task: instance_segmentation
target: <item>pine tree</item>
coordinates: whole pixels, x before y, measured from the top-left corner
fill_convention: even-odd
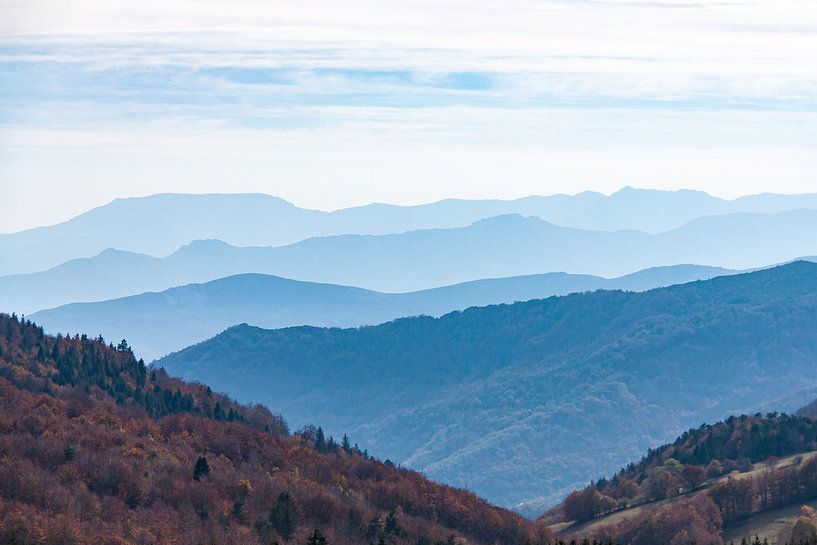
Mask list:
[[[327,444],[325,438],[324,433],[321,427],[319,427],[316,434],[315,445],[315,450],[321,453],[325,453],[328,451]]]
[[[214,407],[213,414],[213,418],[216,420],[223,420],[224,418],[224,412],[220,402],[217,401]]]
[[[205,476],[209,475],[210,471],[209,465],[206,458],[200,456],[197,461],[195,465],[194,472],[194,480],[200,480],[201,476]]]
[[[307,541],[307,545],[327,545],[327,538],[316,528],[309,537]]]
[[[344,434],[342,440],[342,448],[347,455],[350,455],[352,451],[350,441],[347,434]]]
[[[289,493],[283,491],[279,496],[274,507],[270,513],[269,520],[275,530],[287,541],[291,538],[297,529],[298,517],[298,509],[296,503]]]
[[[244,516],[244,512],[243,510],[245,503],[243,500],[237,500],[233,503],[232,514],[233,517],[238,523],[243,524],[246,522]]]
[[[391,510],[387,516],[385,523],[385,533],[393,535],[401,538],[406,537],[407,533],[405,529],[401,526],[394,510]]]
[[[370,520],[367,526],[366,533],[366,537],[372,540],[376,537],[380,536],[381,537],[383,536],[385,523],[380,515],[374,515]]]

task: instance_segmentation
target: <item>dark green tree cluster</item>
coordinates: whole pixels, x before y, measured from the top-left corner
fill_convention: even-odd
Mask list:
[[[269,522],[278,534],[285,540],[290,540],[296,531],[298,526],[298,519],[299,515],[298,508],[295,501],[289,493],[283,491],[279,496],[269,515]]]
[[[797,453],[817,450],[817,419],[780,413],[769,413],[765,415],[758,413],[754,415],[733,416],[712,426],[705,424],[695,429],[688,430],[673,443],[654,449],[650,449],[638,464],[630,464],[610,481],[614,485],[622,476],[639,482],[644,479],[652,468],[659,466],[670,457],[685,465],[708,465],[714,460],[723,466],[724,472],[740,468],[741,464],[761,462],[773,457],[786,457]]]
[[[194,469],[193,476],[194,480],[199,481],[201,477],[209,475],[210,471],[209,463],[207,461],[205,457],[200,456],[197,460]]]
[[[142,407],[154,420],[172,414],[190,413],[228,422],[246,422],[245,411],[240,405],[221,396],[215,396],[207,386],[193,392],[180,390],[177,379],[171,379],[162,368],[148,369],[142,360],[137,360],[126,340],[121,340],[115,347],[112,343],[106,344],[101,336],[93,339],[85,335],[45,336],[43,329],[29,321],[20,319],[14,315],[0,314],[0,334],[6,343],[0,343],[0,358],[6,350],[8,358],[25,359],[31,357],[39,365],[30,369],[41,381],[41,388],[47,391],[50,384],[83,388],[87,393],[96,387],[108,394],[120,405]],[[270,432],[285,429],[284,420],[266,411],[263,422],[251,423]]]
[[[308,537],[307,541],[307,545],[327,545],[328,543],[327,539],[318,529],[314,529],[313,533]]]
[[[372,459],[367,450],[361,450],[357,444],[352,445],[347,434],[344,434],[340,444],[337,443],[331,435],[327,438],[325,433],[321,427],[315,427],[308,424],[295,433],[301,437],[302,444],[311,444],[316,451],[325,454],[338,454],[342,451],[348,456],[359,456],[365,459]]]

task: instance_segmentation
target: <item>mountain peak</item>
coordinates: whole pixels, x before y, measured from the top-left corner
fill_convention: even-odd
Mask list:
[[[221,240],[215,239],[201,239],[197,240],[194,240],[189,243],[178,248],[172,255],[193,254],[199,254],[208,253],[235,248],[235,247]]]
[[[674,190],[645,188],[638,188],[630,185],[626,185],[621,188],[610,195],[610,197],[621,196],[646,195],[661,195],[670,196],[674,195],[687,196],[695,196],[704,197],[712,199],[717,199],[705,191],[682,188]]]
[[[535,224],[540,225],[553,225],[548,222],[540,218],[533,216],[526,216],[515,212],[510,214],[504,214],[490,217],[479,220],[472,223],[472,227],[486,227],[531,225]]]

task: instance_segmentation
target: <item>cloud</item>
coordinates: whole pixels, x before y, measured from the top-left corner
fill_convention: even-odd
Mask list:
[[[13,83],[35,97],[41,82],[68,92],[75,81],[85,75],[77,95],[143,93],[145,102],[154,101],[158,88],[150,83],[151,76],[169,76],[197,82],[203,95],[229,91],[255,97],[260,92],[288,98],[299,92],[306,100],[333,94],[345,105],[352,96],[382,104],[404,102],[407,108],[437,100],[441,106],[451,106],[453,89],[465,105],[484,98],[490,106],[540,103],[572,105],[581,100],[590,105],[619,98],[629,107],[633,100],[660,101],[672,105],[693,101],[721,107],[753,105],[765,109],[778,103],[811,109],[817,97],[817,14],[807,3],[788,0],[770,2],[630,2],[606,1],[536,2],[513,0],[506,2],[416,1],[387,6],[379,2],[208,2],[205,10],[200,3],[181,2],[38,2],[5,2],[8,16],[0,24],[0,68],[8,74],[26,66]],[[47,78],[40,78],[38,65],[51,71]]]
[[[410,202],[447,196],[507,196],[552,190],[613,189],[624,183],[688,185],[727,195],[762,186],[761,176],[769,176],[765,189],[798,188],[813,182],[813,151],[817,141],[817,13],[810,0],[705,1],[527,0],[296,1],[78,0],[0,0],[0,188],[15,226],[55,212],[72,199],[63,188],[67,183],[79,202],[161,189],[186,190],[201,181],[203,191],[240,187],[283,194],[305,204],[323,207],[375,200]],[[27,196],[27,187],[54,198],[52,207]]]

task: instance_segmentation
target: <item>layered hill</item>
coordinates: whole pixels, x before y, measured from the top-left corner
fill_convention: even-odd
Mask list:
[[[242,406],[200,384],[185,383],[160,371],[148,371],[124,343],[116,347],[83,337],[48,337],[38,326],[0,314],[0,543],[82,545],[172,543],[182,545],[217,544],[321,543],[342,544],[364,543],[425,544],[462,543],[542,544],[551,537],[548,531],[507,511],[491,506],[471,493],[430,482],[417,473],[375,460],[347,441],[337,442],[313,428],[292,436],[282,419],[260,406]]]
[[[817,385],[817,264],[798,261],[785,266],[638,293],[603,291],[512,304],[469,309],[435,318],[410,318],[360,329],[327,329],[308,327],[268,330],[243,325],[234,327],[210,340],[159,360],[158,364],[185,378],[205,381],[245,401],[273,402],[296,423],[319,421],[335,433],[349,431],[377,449],[373,451],[449,483],[467,487],[496,502],[534,513],[595,476],[611,473],[651,447],[665,443],[691,426],[764,407],[791,411],[814,397]]]
[[[303,282],[267,275],[251,274],[237,275],[202,284],[193,284],[156,293],[149,293],[97,303],[75,303],[28,315],[51,333],[84,331],[114,339],[126,338],[139,356],[149,361],[207,339],[236,324],[245,323],[267,328],[307,325],[333,327],[348,327],[377,324],[405,316],[428,315],[435,316],[470,307],[513,302],[599,289],[620,289],[636,291],[734,273],[725,269],[691,265],[649,269],[614,279],[593,276],[557,273],[483,280],[410,293],[384,293],[344,286]]]
[[[638,463],[628,465],[611,478],[598,480],[580,491],[573,492],[558,506],[541,517],[540,522],[572,538],[613,538],[619,542],[635,545],[676,542],[685,538],[701,543],[740,542],[758,537],[773,543],[810,544],[817,541],[817,517],[813,509],[800,507],[817,500],[817,422],[813,418],[774,413],[734,416],[713,425],[702,425],[686,432],[674,442],[649,451]],[[706,516],[690,516],[691,512]]]
[[[370,236],[348,235],[310,239],[283,247],[235,247],[219,241],[197,241],[164,258],[109,250],[93,258],[71,261],[45,272],[0,277],[0,309],[28,313],[62,304],[104,300],[250,272],[268,274],[306,281],[348,285],[386,292],[416,291],[474,280],[557,271],[613,277],[651,267],[685,263],[741,269],[763,266],[813,254],[817,244],[817,210],[801,210],[768,215],[740,214],[702,218],[673,231],[652,235],[634,231],[588,231],[557,226],[536,218],[513,215],[490,218],[462,228],[421,230],[392,235]]]
[[[299,208],[281,199],[264,194],[206,195],[163,194],[137,198],[119,199],[60,224],[11,234],[0,234],[0,275],[41,271],[72,259],[93,256],[108,248],[116,248],[128,252],[162,256],[193,240],[218,239],[237,246],[276,246],[289,244],[312,237],[345,234],[385,234],[424,229],[462,227],[485,218],[508,214],[534,216],[558,225],[589,230],[636,230],[655,233],[671,230],[703,216],[743,212],[754,213],[772,213],[803,208],[817,209],[817,195],[758,195],[727,201],[696,191],[660,191],[625,188],[609,196],[591,192],[575,195],[533,196],[511,201],[450,199],[418,206],[400,206],[377,204],[326,212]]]

